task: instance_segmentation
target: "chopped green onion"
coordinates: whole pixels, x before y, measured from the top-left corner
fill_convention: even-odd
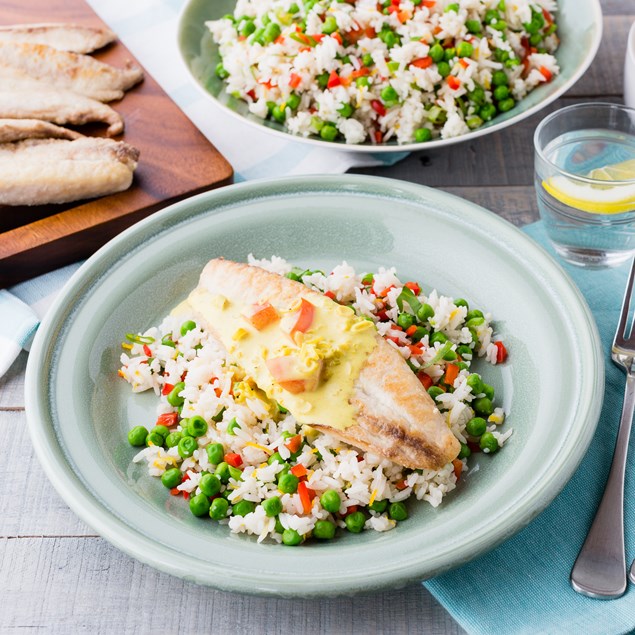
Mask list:
[[[150,336],[144,336],[131,333],[127,333],[125,336],[128,341],[134,344],[150,344],[154,343],[155,339]]]

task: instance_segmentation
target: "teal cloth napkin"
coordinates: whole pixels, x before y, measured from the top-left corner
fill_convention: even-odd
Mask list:
[[[594,600],[575,593],[569,585],[570,571],[592,521],[607,478],[617,434],[625,384],[624,374],[611,361],[609,352],[618,320],[624,290],[630,266],[592,271],[564,264],[565,269],[583,293],[597,322],[605,353],[606,387],[600,421],[590,449],[572,479],[550,506],[521,532],[491,552],[455,570],[423,583],[459,624],[471,634],[503,635],[537,634],[614,635],[631,632],[635,627],[635,589],[633,583],[622,598],[609,601]],[[635,554],[635,439],[631,440],[625,492],[626,548],[628,568]],[[541,222],[525,227],[526,233],[554,255]]]

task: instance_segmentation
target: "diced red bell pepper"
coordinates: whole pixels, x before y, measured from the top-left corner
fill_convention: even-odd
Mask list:
[[[341,83],[340,77],[338,76],[337,72],[333,70],[330,74],[327,84],[328,89],[329,88],[333,88],[340,85]]]
[[[496,359],[497,363],[503,363],[507,358],[508,352],[502,341],[493,342],[497,348],[497,352]]]
[[[155,425],[163,425],[169,428],[170,427],[176,425],[178,422],[178,413],[164,413],[159,416],[157,420]]]
[[[406,282],[404,286],[412,291],[415,295],[419,295],[421,291],[421,289],[418,283],[410,281],[411,282]]]
[[[422,383],[423,387],[427,390],[432,386],[433,382],[432,378],[431,378],[426,374],[423,372],[421,372],[417,374],[418,380]]]
[[[448,86],[453,90],[457,90],[461,85],[461,81],[457,77],[450,75],[447,79]]]
[[[143,344],[143,348],[144,354],[148,357],[152,357],[153,355],[151,350],[147,344]]]
[[[323,294],[327,297],[333,300],[335,300],[336,296],[334,295],[336,294],[331,291],[327,291]]]
[[[371,106],[380,116],[384,116],[386,113],[386,109],[380,100],[372,100],[371,102]]]
[[[240,455],[236,453],[227,453],[224,457],[224,461],[233,467],[238,468],[244,463]]]
[[[307,469],[306,468],[303,464],[299,463],[298,463],[290,469],[290,472],[295,476],[299,478],[306,477],[307,473]]]
[[[163,395],[167,395],[173,390],[174,386],[173,384],[167,383],[165,384],[164,385],[161,394]]]
[[[290,76],[289,82],[289,86],[294,89],[298,87],[300,85],[302,77],[294,73],[293,72]]]

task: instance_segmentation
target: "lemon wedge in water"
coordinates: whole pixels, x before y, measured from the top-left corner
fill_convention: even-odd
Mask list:
[[[635,159],[594,169],[585,176],[589,178],[612,183],[605,186],[574,181],[564,176],[554,176],[542,182],[543,187],[549,194],[562,203],[570,207],[583,211],[601,214],[616,214],[635,211],[635,183],[618,184],[614,182],[635,180]]]

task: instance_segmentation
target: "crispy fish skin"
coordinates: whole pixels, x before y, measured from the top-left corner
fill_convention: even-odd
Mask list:
[[[44,139],[48,138],[53,139],[57,138],[62,139],[72,140],[84,137],[79,133],[72,130],[55,125],[49,122],[35,119],[0,119],[0,144],[18,141],[26,139]]]
[[[142,80],[144,72],[138,67],[131,64],[125,69],[117,68],[99,61],[89,56],[65,51],[61,51],[47,45],[13,42],[0,42],[0,71],[0,78],[16,77],[21,78],[30,78],[53,84],[58,88],[69,90],[102,101],[109,101],[123,97],[124,92]]]
[[[80,125],[92,122],[102,122],[108,124],[107,135],[112,136],[123,133],[124,125],[122,117],[109,106],[94,99],[65,90],[52,88],[48,90],[5,90],[0,88],[0,117],[5,118],[26,119],[39,119],[58,124],[71,124]]]
[[[451,431],[431,398],[400,355],[377,333],[375,346],[355,382],[350,402],[356,410],[355,423],[343,430],[322,426],[315,427],[350,444],[387,458],[408,468],[439,469],[458,456],[460,444]],[[216,258],[207,264],[200,277],[199,286],[213,294],[219,294],[246,305],[259,302],[262,297],[273,297],[283,305],[289,305],[301,295],[310,301],[313,295],[320,295],[301,284],[260,268]],[[214,324],[209,324],[210,331],[214,332]]]
[[[125,143],[101,138],[84,137],[71,141],[59,139],[33,139],[0,145],[0,205],[34,205],[50,203],[64,203],[76,200],[101,196],[125,190],[130,186],[139,156],[137,149]]]
[[[80,25],[57,23],[40,23],[36,24],[19,24],[0,27],[0,42],[15,42],[47,45],[60,50],[84,54],[97,50],[116,40],[117,36],[110,29],[104,28],[89,27]]]

